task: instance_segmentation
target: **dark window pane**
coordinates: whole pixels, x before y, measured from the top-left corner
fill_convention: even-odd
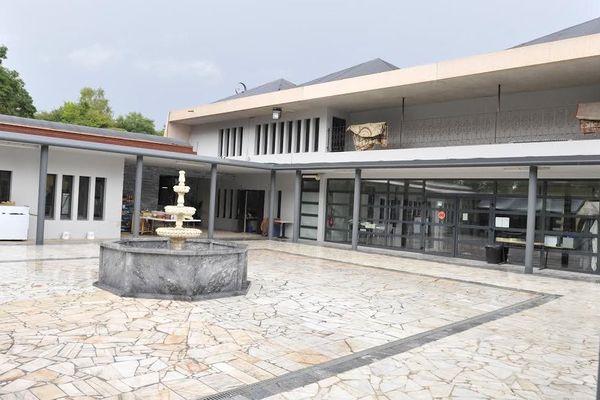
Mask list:
[[[314,143],[314,147],[313,151],[317,152],[318,150],[319,144],[319,140],[320,118],[316,118],[315,120],[315,124]]]
[[[257,125],[255,131],[255,136],[256,140],[255,147],[255,154],[258,155],[260,154],[261,144],[261,125]]]
[[[78,220],[88,220],[89,189],[90,190],[90,177],[81,176],[79,178],[78,201],[78,210],[77,214],[78,216]]]
[[[45,214],[45,218],[50,219],[54,219],[54,212],[56,184],[56,174],[47,174],[46,191],[46,201]]]
[[[11,171],[0,171],[0,202],[7,201],[11,200],[10,199],[11,177],[12,174]]]
[[[63,175],[62,180],[61,196],[60,215],[60,219],[66,220],[71,219],[72,207],[73,178],[73,176],[67,175]]]
[[[548,181],[547,188],[547,196],[558,196],[560,197],[567,196],[589,198],[600,198],[600,181],[590,180],[573,180],[571,181]]]
[[[94,206],[94,220],[103,220],[104,216],[105,190],[106,182],[106,178],[100,178],[96,177],[95,180]]]

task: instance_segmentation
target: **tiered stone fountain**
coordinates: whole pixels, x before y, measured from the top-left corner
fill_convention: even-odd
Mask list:
[[[186,228],[183,227],[183,221],[195,214],[196,210],[194,207],[186,207],[184,204],[184,196],[189,192],[190,188],[189,186],[185,186],[185,171],[179,171],[179,176],[178,185],[174,186],[173,191],[178,194],[176,206],[166,206],[165,211],[167,214],[175,216],[175,227],[163,227],[155,229],[158,236],[169,238],[172,250],[182,250],[186,239],[194,238],[200,236],[202,232],[200,229]]]
[[[179,184],[172,188],[178,196],[176,206],[165,206],[165,213],[175,216],[175,227],[156,228],[156,234],[162,238],[131,238],[101,243],[100,250],[99,279],[94,285],[121,296],[183,300],[196,300],[245,294],[249,286],[247,279],[247,247],[242,244],[205,239],[194,239],[201,235],[202,230],[182,227],[184,219],[189,218],[195,213],[195,208],[184,206],[184,197],[190,188],[185,185],[185,171],[179,171]]]

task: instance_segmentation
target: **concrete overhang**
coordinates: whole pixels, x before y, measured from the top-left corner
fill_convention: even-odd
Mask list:
[[[404,96],[408,104],[434,103],[464,98],[495,96],[497,92],[497,85],[501,83],[503,94],[600,83],[600,34],[596,34],[553,42],[510,49],[492,53],[406,68],[375,74],[223,101],[170,112],[169,123],[192,125],[269,115],[274,106],[282,107],[285,112],[295,112],[317,107],[331,107],[349,112],[398,106]]]

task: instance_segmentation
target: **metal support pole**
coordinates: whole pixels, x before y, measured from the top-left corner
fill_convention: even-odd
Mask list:
[[[44,229],[45,219],[46,197],[47,174],[48,160],[48,145],[42,145],[40,148],[40,157],[38,189],[38,200],[36,226],[36,245],[43,245],[44,241]]]
[[[134,198],[133,210],[132,223],[132,232],[134,237],[138,237],[140,232],[140,225],[141,203],[142,188],[143,168],[143,155],[138,155],[136,159],[136,173],[135,177]]]
[[[210,192],[209,195],[209,210],[208,231],[207,235],[209,240],[214,238],[214,224],[215,220],[216,200],[217,175],[217,164],[211,164]]]
[[[301,170],[296,170],[295,182],[294,189],[294,204],[293,229],[292,241],[297,243],[300,235],[300,225],[301,203],[302,175]]]
[[[361,182],[361,172],[360,168],[355,170],[354,191],[353,209],[352,230],[352,249],[356,250],[358,246],[358,241],[360,221],[360,204]]]
[[[276,171],[272,170],[270,176],[270,200],[268,214],[268,240],[272,240],[274,236],[274,221],[275,213],[276,191]]]
[[[528,203],[527,212],[526,240],[525,259],[525,264],[524,273],[529,274],[533,273],[533,260],[535,237],[536,210],[537,200],[537,174],[538,170],[536,166],[530,166],[529,169]]]

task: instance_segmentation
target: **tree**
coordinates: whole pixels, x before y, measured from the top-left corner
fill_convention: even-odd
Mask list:
[[[0,46],[0,114],[4,114],[25,117],[33,117],[36,111],[31,96],[25,88],[25,84],[19,76],[18,72],[14,71],[2,66],[2,61],[6,59],[8,50],[6,46]]]
[[[139,112],[132,112],[124,116],[120,116],[114,119],[112,110],[102,88],[96,88],[84,87],[80,92],[80,96],[78,102],[72,102],[66,101],[63,105],[56,109],[48,112],[42,112],[35,115],[39,119],[74,124],[93,127],[118,129],[126,131],[161,135],[155,130],[154,121],[145,117]]]
[[[112,111],[109,105],[108,99],[105,98],[104,90],[100,88],[96,89],[86,87],[80,90],[79,102],[66,102],[58,108],[49,112],[42,112],[37,114],[38,119],[102,128],[109,128],[114,126]]]
[[[130,132],[146,133],[156,135],[161,134],[155,130],[154,121],[148,118],[144,117],[141,113],[137,112],[131,112],[124,116],[120,116],[116,118],[115,122],[115,126]]]

